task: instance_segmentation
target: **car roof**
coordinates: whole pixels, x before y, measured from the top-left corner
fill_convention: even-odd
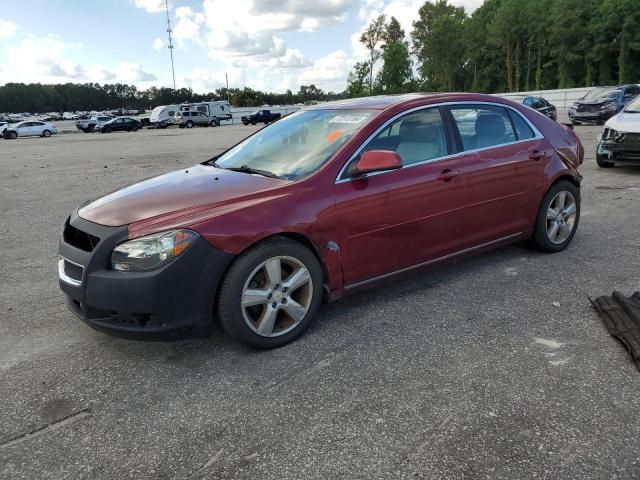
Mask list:
[[[415,104],[427,104],[431,103],[468,101],[509,103],[503,98],[491,95],[472,93],[462,93],[455,92],[451,93],[414,93],[394,95],[383,95],[341,100],[318,104],[303,108],[307,110],[348,109],[366,109],[383,110],[404,104],[410,105]]]

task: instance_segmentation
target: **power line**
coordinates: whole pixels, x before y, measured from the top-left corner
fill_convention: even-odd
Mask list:
[[[170,52],[173,83],[174,92],[176,89],[175,73],[174,64],[173,54],[172,33],[168,4],[168,0],[165,0],[165,4],[167,20],[168,44],[169,42],[168,48]]]

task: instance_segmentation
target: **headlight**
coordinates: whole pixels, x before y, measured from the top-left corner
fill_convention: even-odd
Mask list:
[[[617,108],[617,106],[615,102],[610,102],[601,106],[601,109],[604,110],[616,110]]]
[[[184,230],[174,230],[155,234],[122,243],[113,250],[111,257],[112,270],[134,272],[141,272],[156,269],[170,262],[186,250],[193,243],[197,240],[198,234],[192,231]]]

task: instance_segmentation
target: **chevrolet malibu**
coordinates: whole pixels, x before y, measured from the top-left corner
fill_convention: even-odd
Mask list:
[[[580,166],[584,150],[572,130],[509,100],[478,94],[411,95],[374,97],[311,106],[262,129],[224,153],[194,166],[137,183],[80,206],[66,221],[59,244],[59,281],[73,313],[97,330],[129,338],[154,339],[209,333],[216,317],[233,339],[255,348],[273,348],[294,340],[308,327],[324,299],[332,301],[397,275],[467,254],[522,240],[545,252],[560,252],[572,241],[580,217]]]

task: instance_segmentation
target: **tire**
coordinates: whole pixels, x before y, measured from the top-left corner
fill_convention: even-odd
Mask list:
[[[18,135],[17,132],[13,131],[12,131],[5,135],[5,139],[6,138],[13,140],[17,139]]]
[[[256,122],[250,122],[252,123],[250,124],[255,126],[256,124]]]
[[[84,131],[87,131],[85,132],[89,133],[95,132],[95,125],[90,125],[88,129]]]
[[[218,127],[219,125],[219,121],[217,119],[213,119],[209,124],[209,126],[214,127]]]
[[[571,122],[574,126],[578,126],[582,124],[581,123],[577,121],[572,120]]]
[[[276,348],[291,342],[306,330],[320,307],[323,291],[323,277],[322,268],[314,253],[298,242],[279,237],[274,237],[251,248],[235,260],[225,275],[219,291],[217,313],[222,327],[236,341],[253,348],[260,349]],[[281,266],[281,284],[270,283],[265,263]],[[252,289],[256,292],[265,292],[265,295],[255,295],[251,298],[258,303],[246,307],[241,304],[246,289]],[[287,291],[286,285],[297,273],[305,282]],[[298,319],[289,315],[289,311],[293,312]]]
[[[616,165],[612,162],[608,161],[605,156],[596,153],[596,159],[597,165],[601,168],[611,168],[615,166]]]
[[[580,191],[574,184],[566,180],[561,180],[554,184],[547,192],[542,199],[536,219],[533,235],[529,241],[530,246],[543,252],[554,253],[565,249],[572,240],[578,227],[580,216]],[[560,210],[565,213],[560,217],[551,220],[549,216]],[[564,193],[563,209],[557,209],[561,193]],[[568,214],[573,199],[573,218]],[[556,225],[556,237],[552,239],[554,224]]]
[[[46,138],[50,137],[51,135],[51,131],[49,130],[45,130],[42,132],[42,136]]]
[[[194,125],[192,121],[188,121],[187,123],[186,121],[185,127],[190,129],[190,127],[191,129]]]
[[[104,133],[110,133],[112,132],[111,128],[106,128],[101,130],[103,134]]]
[[[138,127],[137,126],[133,126],[131,130],[132,132],[136,132],[138,131]]]
[[[244,121],[241,123],[246,126],[250,125],[249,124],[248,122]]]

